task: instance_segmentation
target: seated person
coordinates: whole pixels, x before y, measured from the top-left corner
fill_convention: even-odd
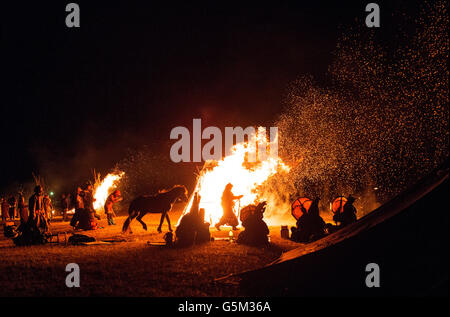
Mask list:
[[[94,212],[84,208],[79,208],[78,210],[77,208],[73,217],[70,222],[70,225],[75,228],[73,229],[84,230],[93,230],[97,229],[97,224],[95,220],[95,216]]]
[[[248,213],[246,217],[242,221],[242,226],[246,229],[240,233],[237,239],[237,243],[250,245],[255,246],[261,246],[268,245],[269,243],[267,235],[269,234],[269,230],[267,225],[263,219],[263,214],[265,210],[266,206],[266,202],[262,202],[253,208],[253,211]]]
[[[343,209],[341,213],[337,213],[333,216],[333,220],[340,223],[339,229],[340,228],[341,228],[357,221],[357,217],[356,215],[357,211],[353,204],[355,200],[355,198],[354,197],[350,195],[347,199],[347,201],[343,207],[342,209]]]
[[[185,214],[181,220],[180,223],[175,232],[176,236],[176,244],[180,246],[187,246],[192,245],[196,243],[206,242],[210,240],[209,223],[204,222],[204,217],[205,211],[203,208],[199,210],[200,196],[195,192],[193,203],[189,213]]]
[[[211,239],[209,228],[210,227],[210,223],[204,221],[205,209],[201,208],[199,211],[197,226],[197,233],[195,241],[198,243],[209,242]]]
[[[302,207],[303,212],[302,216],[298,219],[297,223],[297,227],[291,227],[292,232],[291,239],[297,242],[310,242],[321,238],[325,235],[325,231],[326,225],[319,212],[319,206],[318,206],[320,199],[316,197],[313,201],[308,211],[307,211]]]

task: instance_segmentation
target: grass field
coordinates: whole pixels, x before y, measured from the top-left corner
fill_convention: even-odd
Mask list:
[[[162,242],[164,233],[168,231],[167,222],[163,226],[163,233],[159,234],[156,230],[160,215],[147,215],[142,219],[148,224],[148,231],[144,231],[138,221],[132,222],[133,235],[121,235],[121,228],[126,217],[116,217],[117,226],[108,226],[104,214],[99,224],[102,229],[80,232],[94,237],[98,240],[109,238],[125,238],[127,242],[118,242],[106,245],[77,246],[60,244],[49,244],[40,246],[16,247],[10,239],[6,239],[3,234],[0,238],[0,296],[243,296],[237,278],[215,281],[215,278],[264,266],[279,257],[281,253],[302,245],[280,238],[280,227],[270,227],[271,246],[266,248],[247,247],[226,241],[215,241],[202,245],[197,245],[183,249],[149,245],[148,242]],[[65,284],[66,273],[65,268],[68,263],[77,263],[80,268],[80,288],[68,288]],[[51,228],[53,232],[71,230],[68,222],[55,221]],[[225,227],[220,231],[210,228],[211,234],[216,238],[228,236],[229,228]],[[176,224],[181,212],[170,213],[172,224]]]

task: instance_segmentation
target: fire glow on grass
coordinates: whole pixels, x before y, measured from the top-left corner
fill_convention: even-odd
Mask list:
[[[209,222],[212,226],[218,222],[222,216],[223,212],[221,204],[221,197],[226,185],[229,183],[233,184],[232,191],[234,195],[243,195],[240,201],[236,201],[234,209],[236,213],[241,207],[258,202],[258,187],[275,174],[279,172],[287,172],[291,169],[278,157],[277,153],[273,154],[266,151],[266,158],[252,163],[248,162],[247,158],[252,156],[256,157],[257,152],[261,147],[267,143],[265,129],[258,127],[258,133],[248,142],[239,143],[234,146],[231,154],[218,161],[207,161],[204,167],[198,177],[196,186],[193,193],[198,192],[201,197],[200,208],[205,208],[205,221]],[[193,196],[192,194],[183,212],[183,215],[189,212],[193,201]],[[277,142],[277,136],[274,142]]]

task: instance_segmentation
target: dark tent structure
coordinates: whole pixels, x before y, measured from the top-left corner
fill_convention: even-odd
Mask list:
[[[445,165],[438,169],[404,192],[354,223],[324,238],[285,253],[278,259],[269,265],[260,269],[239,274],[242,289],[245,294],[251,296],[409,296],[448,295],[449,239],[449,199],[448,160]],[[366,266],[370,263],[376,263],[380,271],[380,287],[366,287],[366,278],[370,272],[366,272]]]

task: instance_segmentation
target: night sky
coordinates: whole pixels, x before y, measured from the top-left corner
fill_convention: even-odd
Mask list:
[[[0,188],[6,188],[11,182],[30,182],[32,172],[45,176],[53,168],[66,171],[55,174],[67,178],[68,172],[87,177],[92,167],[105,172],[126,155],[126,149],[145,146],[168,149],[170,129],[181,124],[191,129],[193,118],[202,118],[203,126],[227,126],[270,125],[283,108],[283,96],[289,83],[304,74],[311,74],[320,82],[327,82],[326,72],[342,26],[354,25],[356,18],[364,22],[366,1],[337,1],[331,4],[325,1],[265,2],[234,3],[229,1],[183,2],[76,1],[81,8],[81,28],[67,28],[65,24],[65,5],[70,2],[49,3],[45,1],[2,3],[2,25],[4,96],[1,108],[2,161]],[[382,9],[382,22],[386,23],[390,5],[378,2]]]

